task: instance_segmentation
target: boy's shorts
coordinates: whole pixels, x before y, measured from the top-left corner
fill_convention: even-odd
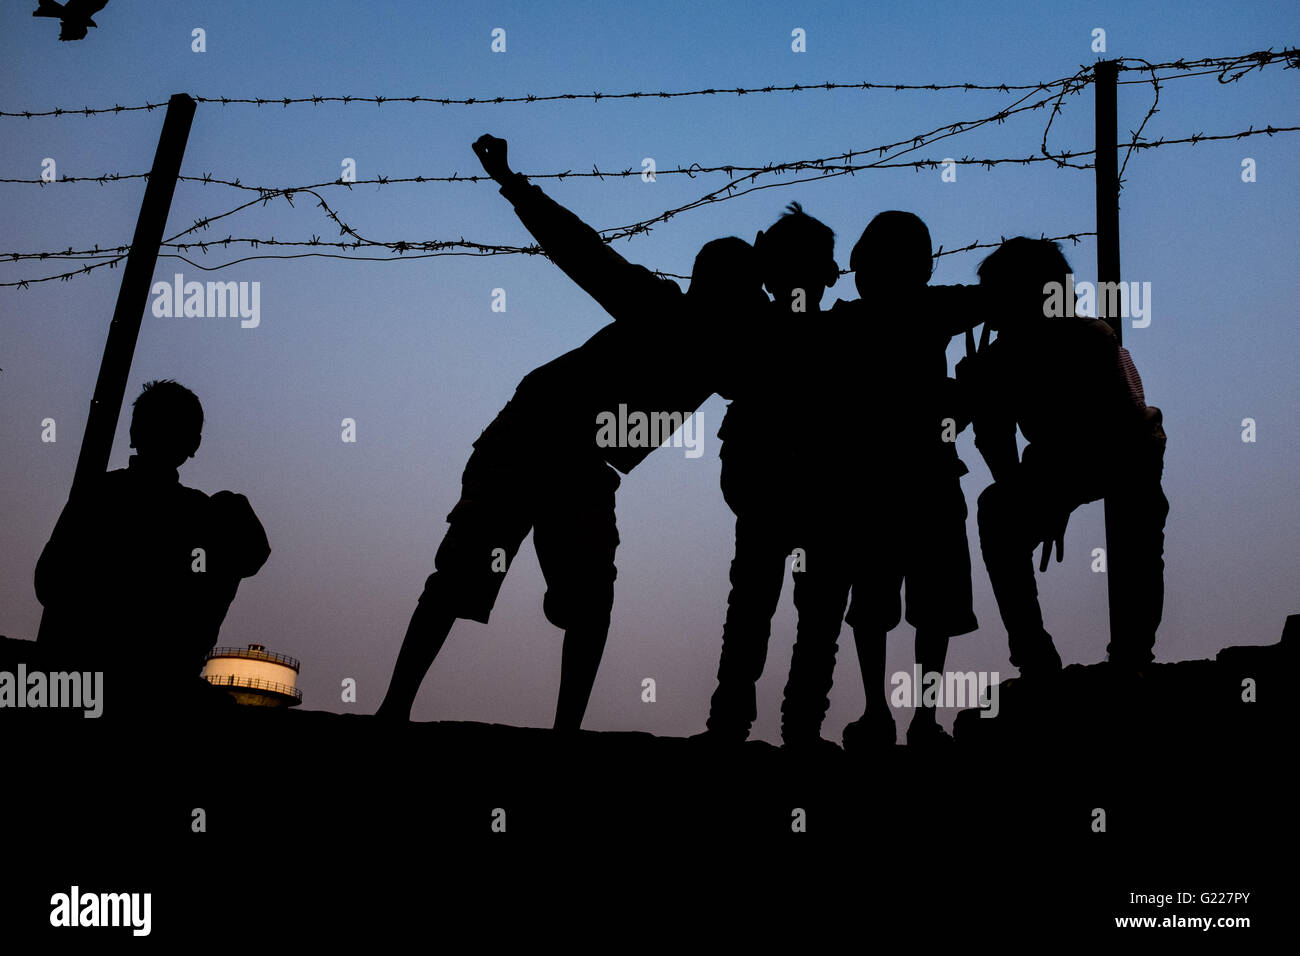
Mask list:
[[[899,493],[880,503],[861,541],[861,550],[846,623],[887,634],[905,617],[900,591],[906,584],[905,620],[914,628],[947,637],[970,633],[979,627],[973,608],[970,553],[966,527],[967,505],[958,477],[918,490]]]
[[[506,440],[509,433],[494,422],[477,442],[463,473],[461,498],[447,517],[449,528],[435,556],[436,575],[444,579],[441,593],[451,597],[457,617],[487,623],[508,567],[531,529],[536,551],[547,585],[543,611],[552,623],[561,629],[592,615],[607,615],[613,601],[614,559],[619,540],[615,520],[615,491],[621,481],[617,471],[593,454],[563,451],[528,453],[523,442]]]

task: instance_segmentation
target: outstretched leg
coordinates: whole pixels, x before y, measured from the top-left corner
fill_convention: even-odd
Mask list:
[[[604,620],[569,627],[565,633],[562,655],[562,669],[554,729],[562,731],[576,731],[580,728],[603,653],[608,633],[609,618],[605,616]]]
[[[410,621],[401,647],[386,696],[377,712],[378,716],[398,720],[407,720],[420,686],[429,668],[442,647],[456,618],[455,614],[442,592],[439,576],[437,571],[426,580],[425,587]]]

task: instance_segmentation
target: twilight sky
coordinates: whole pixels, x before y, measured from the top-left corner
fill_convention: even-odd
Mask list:
[[[370,713],[379,704],[407,621],[442,536],[471,444],[530,369],[581,343],[609,318],[543,257],[455,257],[389,263],[255,259],[212,273],[163,257],[157,279],[259,281],[261,321],[144,317],[126,402],[151,378],[174,377],[200,395],[207,417],[202,448],[180,473],[185,485],[246,493],[265,526],[274,552],[261,574],[244,582],[224,626],[221,644],[260,643],[300,658],[306,707]],[[1294,3],[1136,3],[658,4],[137,2],[112,0],[85,41],[59,44],[54,22],[30,18],[31,3],[6,3],[0,15],[1,110],[163,103],[172,92],[231,97],[327,95],[479,97],[844,82],[1029,83],[1066,76],[1093,62],[1092,29],[1106,29],[1108,58],[1191,59],[1298,45],[1300,10]],[[1300,611],[1300,333],[1294,223],[1300,220],[1300,136],[1285,134],[1138,152],[1129,163],[1121,211],[1123,278],[1151,284],[1151,326],[1124,335],[1168,432],[1167,597],[1157,659],[1206,658],[1227,644],[1275,642],[1286,614]],[[509,138],[512,166],[525,173],[692,165],[760,165],[859,150],[998,111],[1020,93],[848,91],[495,105],[199,105],[181,171],[277,187],[334,180],[351,157],[360,178],[479,173],[469,144],[484,131]],[[719,492],[716,430],[726,406],[715,396],[703,408],[704,455],[664,447],[626,478],[619,493],[619,574],[611,635],[584,726],[682,735],[702,730],[718,661],[734,521]],[[122,271],[108,269],[0,294],[0,635],[34,637],[40,613],[31,582],[34,564],[65,501]],[[931,170],[890,169],[764,190],[684,214],[616,247],[631,260],[684,275],[701,243],[721,234],[751,238],[794,199],[836,231],[840,266],[865,223],[883,208],[914,210],[943,245],[1094,229],[1092,171],[1034,166],[961,167],[953,184]],[[550,726],[558,683],[561,636],[541,615],[542,578],[527,542],[506,581],[490,625],[459,622],[425,683],[412,716]],[[343,219],[368,238],[526,244],[531,240],[490,182],[334,187],[322,191]],[[64,176],[148,171],[163,118],[158,112],[0,120],[0,177],[36,179],[47,156]],[[0,184],[0,252],[128,244],[145,184]],[[1209,76],[1165,82],[1147,139],[1300,124],[1300,73],[1273,66],[1225,86]],[[1106,642],[1105,576],[1090,572],[1091,550],[1103,543],[1100,504],[1076,511],[1066,536],[1066,560],[1040,577],[1045,616],[1066,663],[1101,660]],[[646,219],[722,185],[724,174],[539,181],[547,191],[599,229]],[[954,640],[948,669],[1012,672],[974,528],[974,499],[990,479],[967,434],[961,435],[979,632]],[[200,234],[334,240],[338,232],[307,197],[247,209]],[[925,147],[908,158],[1029,156],[1039,151],[1045,109]],[[760,693],[755,736],[775,741],[794,622],[787,584]],[[251,198],[221,185],[179,184],[167,235]],[[846,627],[826,737],[862,711],[863,692]],[[1051,133],[1051,148],[1092,148],[1092,88],[1067,99]],[[941,257],[934,282],[973,283],[982,251]],[[1150,85],[1119,89],[1121,140],[1149,107]],[[0,283],[66,271],[60,262],[23,261],[0,266]],[[905,624],[890,635],[889,670],[910,668],[912,630]],[[1065,246],[1079,280],[1095,279],[1095,243]],[[207,267],[268,250],[234,246],[189,256]],[[775,434],[772,456],[817,456],[798,434]],[[124,413],[110,467],[124,467],[129,453]],[[358,703],[340,702],[342,678],[358,680]],[[357,420],[357,443],[340,441],[342,418]],[[641,702],[642,678],[656,679],[658,702]],[[192,28],[206,30],[207,53],[191,52]],[[792,29],[806,30],[807,53],[791,52]],[[56,419],[57,442],[41,442],[42,419]],[[696,343],[681,341],[678,361],[698,361]],[[495,27],[506,29],[506,53],[489,49]],[[492,289],[506,289],[507,311],[492,312]],[[823,301],[855,295],[848,276]],[[1256,420],[1257,442],[1241,441],[1245,417]],[[1241,181],[1244,158],[1255,159],[1257,182]],[[112,542],[86,561],[113,561]]]

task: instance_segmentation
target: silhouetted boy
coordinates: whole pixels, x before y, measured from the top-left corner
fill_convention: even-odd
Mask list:
[[[860,298],[852,302],[837,301],[830,313],[840,345],[837,371],[829,377],[823,459],[834,468],[824,482],[822,533],[838,535],[831,567],[810,567],[805,586],[832,587],[853,598],[846,619],[852,629],[868,704],[865,715],[844,729],[845,747],[895,743],[896,730],[887,695],[879,692],[885,677],[886,636],[905,616],[900,590],[906,588],[906,620],[916,629],[915,654],[923,674],[943,672],[950,637],[975,631],[965,501],[959,478],[968,471],[956,453],[955,440],[962,427],[947,370],[946,351],[950,338],[982,321],[982,292],[975,286],[928,286],[933,267],[931,234],[915,214],[890,210],[874,217],[853,249],[850,261]],[[933,707],[918,703],[906,736],[912,745],[946,740]],[[804,702],[787,697],[782,712],[825,715],[826,700]],[[837,619],[809,642],[830,643],[837,637],[841,620]],[[821,654],[822,667],[833,667],[833,659]],[[843,608],[840,594],[826,602]]]
[[[845,606],[834,607],[803,586],[803,564],[821,561],[806,520],[811,490],[805,478],[808,461],[795,456],[794,444],[808,424],[809,397],[825,360],[820,301],[826,289],[838,281],[833,232],[793,203],[786,214],[754,241],[764,284],[774,300],[752,318],[751,344],[740,352],[736,390],[719,431],[722,492],[736,517],[736,542],[716,690],[712,698],[705,739],[735,743],[746,739],[756,716],[755,686],[765,664],[772,619],[782,588],[786,565],[793,553],[794,599],[800,617],[785,696],[803,700],[825,698],[830,686],[823,660],[828,657],[833,672],[835,645],[803,640],[805,628],[824,630],[819,620],[834,617],[837,631]],[[820,742],[820,719],[813,715],[782,723],[782,740],[790,747],[810,746]]]
[[[1159,409],[1147,407],[1135,368],[1106,322],[1073,314],[1068,262],[1054,242],[1020,237],[1004,242],[979,268],[980,282],[996,303],[997,340],[958,366],[958,379],[970,397],[977,444],[995,480],[979,497],[977,513],[982,551],[1009,642],[1011,663],[1025,676],[1059,671],[1062,661],[1042,621],[1031,553],[1042,542],[1041,572],[1046,570],[1052,544],[1062,559],[1064,533],[1071,511],[1083,503],[1105,499],[1108,512],[1108,574],[1113,576],[1112,639],[1107,649],[1111,663],[1132,673],[1151,661],[1163,603],[1163,530],[1169,506],[1161,487],[1165,441]],[[1016,425],[1029,445],[1017,455]],[[1055,305],[1049,300],[1055,283]]]
[[[161,699],[182,705],[203,701],[207,688],[198,676],[241,580],[260,570],[270,553],[264,530],[245,497],[225,490],[209,495],[179,483],[178,468],[199,449],[203,420],[203,409],[195,394],[172,380],[147,382],[133,405],[130,440],[134,453],[125,469],[111,471],[73,491],[38,562],[35,574],[36,593],[45,609],[39,640],[43,650],[82,669],[104,670],[109,713],[157,708]]]
[[[606,443],[597,422],[625,406],[629,415],[689,417],[722,384],[721,351],[761,294],[751,246],[734,236],[708,242],[696,257],[689,290],[623,259],[591,228],[508,167],[506,141],[485,135],[474,144],[476,154],[548,257],[616,318],[581,346],[524,376],[511,400],[477,440],[464,472],[461,498],[448,517],[449,526],[403,642],[380,715],[406,719],[422,680],[457,617],[486,623],[507,568],[530,529],[547,586],[543,610],[548,620],[565,631],[556,729],[579,729],[605,644],[612,606],[616,548],[615,493],[621,478],[658,446],[647,442]],[[686,344],[699,351],[686,363],[679,354]]]

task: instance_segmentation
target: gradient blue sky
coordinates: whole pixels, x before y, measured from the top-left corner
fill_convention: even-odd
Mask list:
[[[581,343],[608,318],[544,258],[510,256],[361,264],[322,259],[248,262],[211,274],[162,258],[156,277],[260,281],[262,321],[145,318],[128,388],[128,402],[149,378],[174,377],[200,394],[208,419],[200,454],[181,470],[186,485],[245,492],[264,522],[274,551],[262,573],[244,583],[224,626],[222,644],[262,643],[300,658],[308,707],[369,713],[378,704],[473,442],[528,370]],[[1108,54],[1162,61],[1297,45],[1300,10],[1294,3],[929,4],[144,3],[112,0],[85,42],[58,44],[56,24],[30,18],[31,3],[6,3],[0,17],[4,110],[162,101],[178,90],[207,96],[418,95],[455,97],[835,82],[1032,82],[1064,76],[1093,61],[1091,29],[1107,30]],[[1156,652],[1162,661],[1210,656],[1226,644],[1275,642],[1286,614],[1300,611],[1300,443],[1295,223],[1300,217],[1296,135],[1148,150],[1130,161],[1121,214],[1124,278],[1153,283],[1152,325],[1124,337],[1168,426],[1167,606]],[[762,96],[467,106],[418,105],[199,106],[182,171],[281,187],[336,178],[344,157],[356,158],[359,178],[479,172],[468,144],[485,130],[510,139],[512,164],[523,172],[637,167],[649,155],[660,167],[775,162],[842,153],[994,112],[1014,97],[996,93],[823,91]],[[717,428],[725,406],[716,396],[703,407],[704,457],[663,448],[624,480],[620,495],[621,546],[614,625],[585,726],[683,735],[702,729],[719,652],[734,523],[718,489]],[[31,573],[69,487],[121,271],[105,269],[69,282],[0,290],[0,634],[32,638],[40,616]],[[685,274],[699,245],[720,233],[752,237],[794,199],[837,231],[840,264],[869,217],[886,207],[916,211],[946,247],[1011,235],[1091,231],[1094,221],[1092,172],[1039,166],[962,169],[949,185],[934,171],[888,170],[769,190],[682,215],[616,248],[631,260]],[[488,626],[460,622],[425,683],[414,717],[550,725],[558,680],[561,636],[541,616],[542,577],[526,544]],[[528,236],[490,183],[339,187],[327,193],[344,219],[369,238],[527,243]],[[0,252],[129,243],[144,186],[131,183],[0,186]],[[3,176],[35,179],[46,156],[68,176],[149,169],[162,112],[0,121]],[[1298,123],[1300,73],[1273,67],[1226,87],[1207,77],[1167,82],[1148,138]],[[1067,559],[1040,579],[1048,623],[1067,662],[1101,660],[1106,639],[1105,580],[1088,566],[1103,537],[1100,505],[1077,511],[1066,537]],[[647,218],[717,187],[720,177],[543,182],[550,193],[600,229]],[[954,641],[949,668],[1011,671],[971,518],[978,633]],[[226,219],[203,236],[335,237],[311,201],[277,202]],[[1031,155],[1037,150],[1046,112],[1036,112],[923,149],[919,157]],[[794,625],[787,589],[760,693],[756,736],[774,740]],[[179,185],[167,234],[248,198],[222,186]],[[827,737],[861,711],[863,696],[846,628]],[[1092,90],[1070,99],[1052,134],[1054,148],[1092,148]],[[1151,100],[1149,86],[1120,87],[1120,132],[1136,127]],[[972,282],[980,253],[941,258],[935,282]],[[989,478],[966,433],[960,440],[970,505]],[[56,263],[24,262],[0,267],[0,282],[62,271]],[[890,636],[889,670],[911,666],[911,628]],[[823,455],[796,435],[772,435],[773,456]],[[1081,279],[1095,278],[1095,243],[1065,249]],[[129,452],[123,415],[110,465],[123,467]],[[342,678],[358,680],[358,704],[339,702]],[[358,443],[340,442],[341,418],[357,419]],[[489,52],[492,28],[507,29],[507,53]],[[640,702],[641,678],[656,678],[658,702]],[[207,30],[207,53],[190,52],[191,28]],[[1241,442],[1242,418],[1257,419],[1258,442]],[[792,28],[807,30],[807,53],[790,51]],[[507,289],[508,312],[490,311],[494,287]],[[43,418],[57,420],[57,443],[40,442]],[[1240,181],[1245,156],[1257,160],[1258,182]],[[680,342],[680,362],[698,361],[695,342]],[[825,299],[855,294],[847,277]],[[210,265],[248,252],[209,252]]]

